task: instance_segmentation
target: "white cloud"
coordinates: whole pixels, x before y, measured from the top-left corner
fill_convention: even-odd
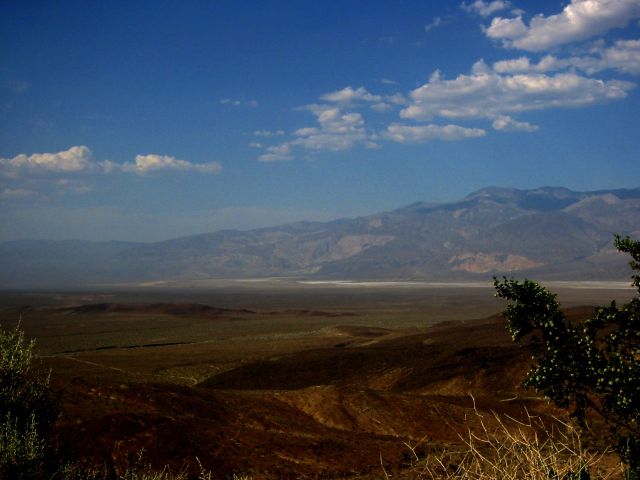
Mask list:
[[[88,147],[84,146],[74,146],[67,150],[54,153],[37,153],[29,155],[25,154],[20,154],[10,159],[4,158],[0,158],[0,171],[6,175],[13,176],[25,171],[32,172],[78,172],[90,169],[94,165],[90,158],[91,153]]]
[[[634,75],[640,75],[640,40],[623,40],[615,42],[615,46],[605,49],[601,56],[601,61],[591,66],[592,71],[596,71],[607,68]]]
[[[257,130],[253,132],[253,135],[261,137],[266,137],[281,136],[285,134],[285,130],[277,130],[273,131],[267,130]]]
[[[5,199],[17,199],[37,195],[37,192],[25,189],[19,188],[14,189],[10,188],[5,188],[0,194],[0,198]]]
[[[322,100],[334,103],[351,103],[356,101],[373,102],[380,102],[383,98],[378,95],[374,95],[368,92],[363,86],[355,89],[349,86],[340,90],[323,95],[320,97]]]
[[[380,81],[380,83],[388,85],[396,85],[397,83],[397,82],[391,79],[386,78],[382,78],[378,81]]]
[[[437,17],[433,18],[433,20],[427,24],[426,24],[424,28],[425,32],[429,32],[442,25],[443,22],[441,17],[437,16]]]
[[[258,107],[259,103],[255,100],[244,101],[236,99],[224,98],[223,98],[219,100],[219,103],[223,105],[234,106],[238,107],[241,106],[248,106],[254,108]]]
[[[511,75],[502,75],[488,68],[481,60],[473,67],[470,75],[460,75],[452,80],[446,80],[435,74],[431,76],[429,82],[411,92],[411,104],[400,112],[401,118],[420,119],[429,119],[434,117],[455,118],[493,118],[511,113],[554,108],[579,107],[625,98],[629,90],[635,88],[636,84],[615,80],[606,81],[584,77],[572,72],[549,75],[538,73],[527,73]]]
[[[424,143],[431,140],[440,140],[453,141],[481,137],[486,135],[486,131],[478,128],[467,128],[456,125],[435,125],[435,124],[416,126],[411,126],[394,123],[392,123],[383,134],[384,138],[400,143]]]
[[[76,180],[72,180],[67,178],[63,178],[57,180],[53,182],[56,187],[58,187],[58,192],[63,194],[68,192],[78,194],[85,194],[94,190],[90,185]]]
[[[310,150],[325,150],[336,151],[349,149],[357,144],[366,144],[368,140],[364,125],[364,119],[360,113],[343,113],[338,107],[318,106],[309,107],[319,123],[319,127],[300,129],[295,134],[299,137],[290,143],[298,145]]]
[[[521,17],[511,18],[494,18],[485,33],[488,37],[501,40],[506,48],[516,48],[529,51],[540,51],[567,43],[585,40],[589,38],[603,34],[611,29],[624,27],[633,19],[640,17],[640,0],[573,0],[560,13],[546,17],[542,15],[538,15],[532,18],[528,26],[524,24]]]
[[[219,173],[223,167],[216,162],[197,164],[167,156],[153,154],[147,155],[137,155],[133,163],[118,163],[107,160],[98,162],[91,160],[91,150],[85,146],[74,146],[67,150],[55,153],[20,154],[10,159],[0,158],[0,173],[10,177],[16,177],[24,173],[34,173],[38,174],[51,173],[63,173],[100,172],[104,173],[121,172],[130,172],[142,174],[154,171],[169,170],[176,170],[191,171],[203,173]]]
[[[80,194],[85,194],[93,191],[93,187],[92,187],[88,185],[77,185],[79,186],[75,186],[72,190],[73,193]]]
[[[325,104],[302,107],[315,115],[318,124],[295,130],[293,139],[265,148],[259,159],[263,161],[291,160],[299,151],[338,151],[360,146],[376,149],[378,137],[402,143],[420,143],[432,140],[459,140],[484,136],[488,132],[481,128],[470,128],[460,125],[408,125],[398,122],[379,127],[374,131],[366,128],[364,115],[349,110],[362,110],[365,106],[379,112],[388,112],[398,105],[404,106],[399,113],[400,118],[413,120],[454,119],[487,119],[495,131],[537,132],[539,126],[513,117],[516,113],[561,108],[580,108],[624,99],[637,84],[616,79],[604,80],[590,77],[593,73],[607,69],[634,75],[640,74],[640,40],[621,40],[608,47],[601,39],[579,49],[584,55],[564,58],[549,55],[533,60],[526,56],[497,62],[491,67],[481,60],[475,63],[468,74],[461,74],[452,79],[445,79],[439,70],[435,71],[426,83],[410,92],[408,98],[401,94],[387,95],[374,94],[362,86],[356,88],[349,86],[320,96]],[[486,33],[514,44],[516,39],[533,39],[545,25],[558,26],[562,20],[573,21],[580,28],[595,25],[602,30],[621,23],[620,13],[635,11],[630,0],[617,0],[620,5],[609,5],[614,0],[573,0],[558,17],[536,17],[527,25],[522,19],[523,12],[514,10],[508,1],[476,1],[462,6],[468,11],[488,16],[500,10],[510,9],[515,18],[495,18]],[[560,37],[548,38],[549,44],[565,42]],[[576,21],[569,18],[576,12],[580,14]],[[435,18],[433,28],[443,20]],[[635,4],[640,5],[640,0],[634,0]],[[395,82],[378,80],[390,84]]]
[[[266,152],[259,157],[259,161],[266,162],[274,162],[279,161],[290,160],[294,158],[292,154],[290,144],[288,143],[283,143],[283,144],[272,146],[266,148]]]
[[[516,59],[504,60],[493,63],[493,68],[496,72],[501,73],[519,73],[532,71],[532,65],[528,57],[520,57]]]
[[[387,95],[383,98],[388,102],[389,102],[393,104],[400,105],[406,104],[406,100],[404,96],[400,93],[397,93],[392,95]]]
[[[165,170],[169,170],[190,171],[202,173],[218,173],[222,170],[222,166],[218,162],[213,162],[201,164],[196,164],[170,156],[151,154],[145,155],[136,155],[134,163],[124,163],[119,168],[124,172],[133,172],[139,174],[143,174]]]
[[[406,101],[404,97],[398,93],[383,96],[370,93],[363,86],[356,89],[348,86],[340,90],[322,95],[320,99],[327,102],[345,105],[352,105],[355,103],[361,102],[372,103],[378,105],[381,103],[389,103],[399,105],[404,104]]]
[[[393,108],[390,104],[383,102],[379,102],[381,103],[372,104],[371,109],[379,112],[386,112],[392,109]]]
[[[469,4],[463,3],[461,6],[465,11],[478,14],[485,18],[498,11],[504,10],[510,7],[510,2],[503,0],[496,0],[488,2],[481,0],[475,0],[474,2]]]
[[[301,148],[308,151],[340,151],[349,149],[361,144],[368,148],[374,148],[378,146],[375,142],[374,136],[366,131],[364,118],[360,113],[354,112],[344,113],[339,107],[328,105],[314,105],[304,107],[313,113],[316,118],[318,125],[313,127],[303,127],[295,131],[296,139],[266,148],[264,154],[259,157],[260,161],[269,162],[274,161],[289,160],[293,158],[294,148]]]
[[[610,47],[598,46],[591,49],[591,55],[560,58],[553,55],[546,55],[537,63],[533,63],[526,57],[496,62],[493,67],[496,72],[501,73],[547,72],[568,69],[576,69],[581,70],[591,75],[600,71],[609,69],[632,75],[640,75],[640,40],[620,40]]]
[[[537,131],[539,127],[530,123],[516,120],[510,117],[505,115],[501,115],[494,120],[492,125],[495,130],[502,131],[514,131],[533,132]]]
[[[491,38],[502,39],[510,39],[526,36],[527,28],[523,21],[521,15],[514,18],[505,18],[497,17],[493,19],[489,27],[485,31],[486,35]]]

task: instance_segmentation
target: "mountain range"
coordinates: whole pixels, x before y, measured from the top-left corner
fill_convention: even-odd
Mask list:
[[[459,201],[439,204],[419,202],[392,211],[351,219],[343,219],[327,222],[302,222],[247,231],[227,230],[150,243],[32,240],[0,242],[0,289],[15,288],[95,285],[165,281],[182,282],[218,278],[292,277],[310,279],[340,279],[462,281],[484,280],[496,275],[559,280],[624,280],[629,278],[628,257],[616,252],[613,246],[614,232],[640,239],[640,188],[578,192],[559,187],[545,187],[529,190],[490,187],[474,192]]]

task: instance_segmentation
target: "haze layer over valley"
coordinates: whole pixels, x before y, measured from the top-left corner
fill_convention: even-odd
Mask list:
[[[469,281],[481,281],[503,274],[550,280],[627,280],[627,260],[613,249],[613,233],[640,235],[640,188],[579,192],[553,187],[524,190],[491,187],[475,192],[456,202],[440,204],[418,202],[392,211],[351,219],[341,219],[328,222],[303,222],[247,231],[227,230],[152,243],[70,241],[13,241],[0,243],[0,260],[4,267],[0,273],[0,281],[4,288],[125,284],[155,282],[179,284],[210,279],[236,279],[290,277],[299,279]]]

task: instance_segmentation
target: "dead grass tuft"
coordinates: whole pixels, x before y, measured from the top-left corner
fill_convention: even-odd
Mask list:
[[[473,429],[469,428],[465,435],[459,435],[461,443],[424,459],[419,459],[419,445],[408,446],[414,459],[411,476],[415,478],[455,480],[523,480],[570,480],[623,479],[623,468],[619,462],[611,463],[609,452],[590,452],[583,444],[578,428],[570,422],[557,419],[547,424],[539,417],[530,415],[527,411],[525,421],[493,412],[486,417],[475,409],[478,427]]]

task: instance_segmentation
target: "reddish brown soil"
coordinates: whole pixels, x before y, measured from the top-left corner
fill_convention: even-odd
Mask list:
[[[59,308],[58,310],[70,313],[81,314],[110,313],[160,314],[184,316],[203,315],[227,315],[233,313],[256,313],[252,311],[244,309],[232,309],[218,308],[202,304],[183,304],[165,303],[143,304],[96,303],[76,306]]]
[[[65,412],[57,426],[57,437],[70,456],[90,463],[112,465],[118,471],[144,449],[144,461],[160,466],[168,464],[176,469],[196,467],[196,458],[222,479],[234,473],[248,473],[257,478],[314,478],[372,474],[379,477],[383,463],[389,471],[402,469],[410,458],[407,443],[423,454],[460,441],[458,434],[477,424],[473,406],[481,412],[499,411],[518,417],[527,409],[531,412],[551,413],[550,405],[518,387],[529,365],[529,351],[512,343],[499,316],[483,320],[440,324],[423,333],[399,333],[388,329],[350,326],[333,327],[341,340],[330,346],[251,361],[212,376],[193,387],[143,381],[115,369],[94,373],[91,366],[63,356],[46,360],[53,370],[53,384]],[[569,314],[578,319],[590,310],[576,309]]]
[[[213,307],[205,304],[188,304],[166,303],[140,304],[98,303],[93,303],[67,307],[61,307],[54,310],[74,314],[102,314],[106,313],[147,315],[152,314],[183,316],[227,316],[233,314],[257,314],[258,312],[247,309],[234,309]],[[340,317],[357,316],[350,312],[330,312],[317,310],[301,309],[294,309],[265,312],[259,312],[263,315],[281,315],[285,314],[303,316]]]

